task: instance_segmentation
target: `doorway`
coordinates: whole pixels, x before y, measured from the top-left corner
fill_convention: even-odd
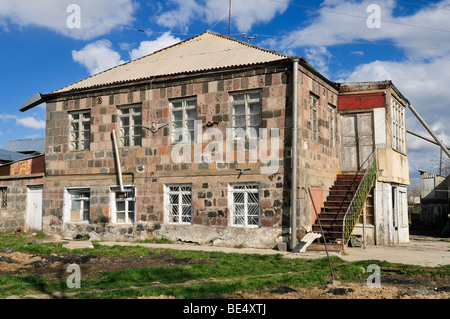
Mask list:
[[[361,169],[367,168],[368,164],[368,159],[374,150],[374,134],[373,113],[371,112],[362,113],[342,114],[341,117],[342,145],[341,166],[343,172],[355,172]]]
[[[31,230],[36,231],[42,231],[43,227],[43,186],[28,186],[27,197],[27,206],[26,223],[26,227],[27,231]]]

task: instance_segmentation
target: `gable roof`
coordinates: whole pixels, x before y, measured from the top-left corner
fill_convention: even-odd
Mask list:
[[[33,153],[37,152],[40,153],[44,153],[45,151],[45,139],[43,138],[36,138],[34,139],[20,139],[16,140],[8,141],[2,146],[2,149],[13,152],[22,153]]]
[[[137,59],[112,68],[89,77],[50,93],[50,95],[105,86],[121,84],[151,79],[155,77],[185,74],[261,64],[285,60],[292,57],[265,49],[219,34],[208,31],[202,34]]]

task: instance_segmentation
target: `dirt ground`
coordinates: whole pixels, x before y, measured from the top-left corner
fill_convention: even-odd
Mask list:
[[[450,275],[436,279],[428,273],[411,276],[406,276],[392,271],[384,275],[382,271],[381,288],[368,288],[365,282],[355,283],[338,283],[309,288],[304,288],[281,286],[258,292],[238,292],[225,297],[232,299],[360,299],[450,299]],[[170,267],[189,264],[204,263],[208,261],[185,258],[175,258],[167,253],[153,253],[143,256],[122,257],[115,256],[77,255],[67,254],[37,255],[13,251],[0,251],[0,275],[9,274],[34,274],[50,279],[66,280],[68,273],[66,272],[67,266],[74,263],[80,265],[82,276],[91,276],[103,271],[115,271],[127,268],[139,268],[147,266],[157,266]]]

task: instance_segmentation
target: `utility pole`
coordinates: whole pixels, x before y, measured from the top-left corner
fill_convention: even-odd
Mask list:
[[[232,9],[232,0],[229,0],[229,14],[228,29],[228,36],[230,36],[231,21]]]
[[[257,35],[256,34],[252,37],[250,36],[246,36],[244,32],[242,35],[244,39],[245,37],[248,41],[249,44],[250,40],[251,39],[256,39]]]

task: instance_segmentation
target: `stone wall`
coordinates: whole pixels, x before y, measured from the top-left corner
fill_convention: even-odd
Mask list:
[[[25,228],[26,215],[27,209],[27,186],[32,185],[39,185],[43,183],[43,177],[32,177],[26,178],[22,177],[0,177],[0,188],[7,188],[7,209],[0,209],[0,231],[6,231],[15,230],[19,227]]]
[[[44,226],[48,231],[57,232],[69,237],[80,233],[99,232],[104,238],[126,240],[163,237],[186,241],[203,242],[225,245],[240,245],[274,247],[289,231],[290,164],[291,104],[288,99],[291,93],[289,64],[262,68],[250,68],[245,70],[188,77],[181,79],[156,79],[150,83],[114,90],[100,90],[96,93],[70,96],[47,103],[46,154],[47,174],[44,187]],[[258,90],[262,95],[261,128],[278,128],[280,135],[278,148],[279,168],[269,174],[262,174],[261,169],[266,166],[266,162],[249,160],[250,145],[243,148],[234,145],[235,159],[242,155],[246,158],[245,162],[200,162],[190,161],[179,163],[174,162],[172,152],[175,146],[170,141],[170,130],[167,125],[154,133],[145,129],[141,147],[119,148],[119,156],[125,185],[135,185],[136,193],[136,221],[134,225],[111,224],[111,187],[119,185],[111,135],[112,130],[117,130],[118,122],[117,107],[132,104],[142,105],[142,124],[149,126],[155,121],[161,124],[170,123],[169,101],[176,98],[197,96],[197,120],[201,121],[204,132],[211,122],[226,137],[226,129],[232,127],[230,92],[245,92],[251,90]],[[260,225],[256,228],[231,227],[228,186],[235,183],[253,183],[260,186]],[[166,184],[190,183],[192,190],[192,225],[168,224],[164,205]],[[89,151],[69,151],[69,112],[84,109],[91,111],[91,138]],[[65,196],[67,189],[87,186],[90,190],[90,223],[64,222]],[[202,150],[212,141],[204,140]],[[239,168],[249,169],[240,175]]]

